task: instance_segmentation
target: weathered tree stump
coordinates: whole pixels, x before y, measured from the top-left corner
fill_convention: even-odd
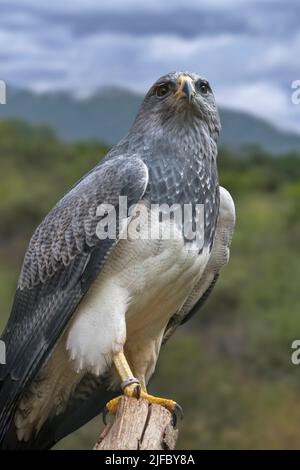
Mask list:
[[[150,405],[146,400],[142,399],[129,398],[124,396],[120,401],[116,415],[113,422],[106,425],[93,450],[174,450],[178,435],[178,430],[173,428],[171,413],[162,406],[153,404]]]

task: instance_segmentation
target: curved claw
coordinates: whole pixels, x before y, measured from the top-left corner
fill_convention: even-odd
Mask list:
[[[179,415],[181,420],[183,419],[184,415],[183,408],[177,403],[176,402],[175,409],[176,411]]]
[[[108,425],[107,420],[107,415],[109,414],[109,410],[108,409],[106,405],[102,412],[102,417],[103,423],[106,427],[107,423]]]
[[[141,385],[139,384],[137,384],[135,388],[135,392],[137,400],[138,399],[140,399],[141,395]]]
[[[182,408],[177,402],[175,405],[175,410],[172,415],[172,424],[175,429],[177,422],[177,416],[178,414],[181,420],[182,420],[184,416],[184,413]]]

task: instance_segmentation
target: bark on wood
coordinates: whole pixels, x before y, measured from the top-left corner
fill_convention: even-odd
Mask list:
[[[171,423],[172,417],[170,412],[160,405],[150,405],[146,400],[142,399],[129,398],[124,396],[120,401],[116,416],[113,421],[106,426],[95,446],[93,450],[174,450],[178,435],[178,430],[174,428]]]

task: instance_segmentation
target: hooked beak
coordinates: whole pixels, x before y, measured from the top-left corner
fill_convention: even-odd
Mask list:
[[[190,76],[184,75],[180,75],[178,79],[179,88],[178,89],[175,94],[175,97],[178,99],[183,98],[187,99],[189,103],[191,102],[193,97],[196,93],[193,81]]]

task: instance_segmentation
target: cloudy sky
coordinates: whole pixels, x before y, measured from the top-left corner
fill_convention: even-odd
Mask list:
[[[104,85],[117,85],[143,93],[157,77],[168,71],[178,69],[197,71],[210,80],[219,103],[234,108],[246,110],[266,118],[281,127],[300,131],[300,107],[291,103],[291,82],[300,78],[300,0],[135,0],[52,0],[48,2],[37,0],[0,0],[0,79],[15,85],[40,91],[49,90],[68,90],[79,96],[87,95]]]

